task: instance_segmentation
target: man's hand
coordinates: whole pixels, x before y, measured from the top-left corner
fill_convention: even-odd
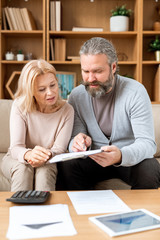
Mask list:
[[[121,153],[120,149],[113,145],[111,146],[104,146],[100,148],[104,151],[101,153],[95,154],[90,156],[90,158],[94,160],[96,162],[103,167],[105,167],[116,164],[120,164],[121,162],[122,157],[122,153]]]
[[[74,137],[72,148],[72,151],[76,152],[85,151],[86,151],[89,146],[91,145],[92,141],[90,137],[82,133],[80,133]]]
[[[24,159],[33,167],[39,167],[43,165],[48,161],[52,154],[51,153],[48,149],[38,146],[36,146],[31,150],[27,151],[25,155],[24,154]]]

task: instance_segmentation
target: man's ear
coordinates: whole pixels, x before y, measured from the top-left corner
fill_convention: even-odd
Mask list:
[[[114,74],[116,71],[116,62],[112,63],[112,73]]]

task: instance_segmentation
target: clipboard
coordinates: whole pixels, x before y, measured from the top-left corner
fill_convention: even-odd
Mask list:
[[[55,156],[48,160],[50,161],[47,162],[51,163],[54,163],[64,161],[75,159],[80,158],[84,158],[91,155],[99,153],[100,153],[104,150],[99,149],[97,150],[93,150],[78,152],[67,153],[61,154]]]

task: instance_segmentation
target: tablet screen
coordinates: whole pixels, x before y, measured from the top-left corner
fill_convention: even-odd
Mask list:
[[[102,216],[95,217],[91,217],[95,220],[93,222],[98,224],[103,230],[105,230],[113,236],[142,231],[149,229],[157,228],[160,227],[160,217],[157,216],[145,210],[139,209],[140,210],[131,211],[131,212],[115,214]]]

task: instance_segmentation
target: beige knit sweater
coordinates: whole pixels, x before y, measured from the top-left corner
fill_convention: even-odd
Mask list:
[[[44,147],[52,151],[53,155],[65,152],[67,149],[68,143],[70,139],[73,125],[74,117],[74,111],[71,105],[65,103],[61,109],[56,112],[52,113],[42,113],[38,111],[30,113],[23,114],[14,102],[12,106],[10,118],[10,146],[9,151],[13,159],[17,159],[21,162],[25,163],[24,155],[29,149],[33,149],[36,145]]]

